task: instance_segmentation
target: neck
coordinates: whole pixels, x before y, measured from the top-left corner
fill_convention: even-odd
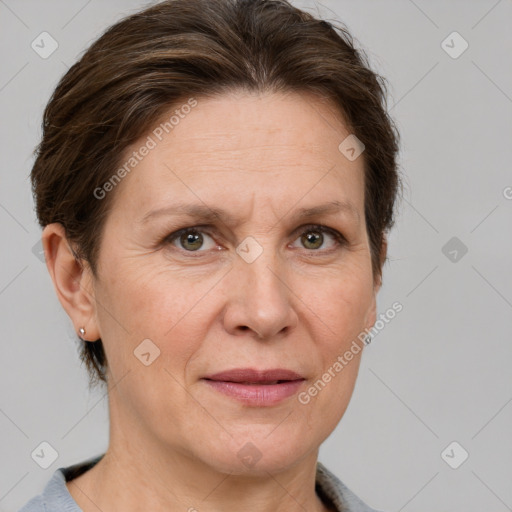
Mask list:
[[[330,510],[320,499],[315,491],[315,482],[317,453],[313,453],[292,467],[276,473],[264,472],[259,475],[222,473],[181,453],[156,452],[150,447],[132,443],[111,443],[106,454],[92,469],[67,484],[68,490],[84,512],[102,510],[123,510],[127,512],[145,509],[154,511],[185,510],[189,512],[227,512],[245,510],[256,512],[301,512],[305,511],[326,512]]]
[[[283,464],[263,458],[254,468],[247,468],[241,464],[234,470],[231,462],[221,464],[213,454],[209,459],[200,450],[194,451],[178,438],[174,442],[147,434],[146,426],[123,414],[124,410],[112,403],[109,395],[110,435],[109,447],[104,457],[91,469],[67,484],[69,492],[84,512],[103,510],[123,510],[127,512],[146,510],[157,512],[180,510],[191,512],[227,512],[245,510],[253,512],[328,512],[329,509],[315,492],[315,483],[318,449],[306,453],[300,459]]]

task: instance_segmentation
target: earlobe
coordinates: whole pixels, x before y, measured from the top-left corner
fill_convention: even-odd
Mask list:
[[[82,327],[87,331],[87,339],[93,341],[100,338],[96,317],[96,303],[94,295],[92,276],[89,266],[84,264],[76,258],[67,239],[64,227],[59,223],[52,223],[45,227],[42,234],[42,242],[45,254],[46,264],[54,286],[58,299],[72,321],[76,332]]]

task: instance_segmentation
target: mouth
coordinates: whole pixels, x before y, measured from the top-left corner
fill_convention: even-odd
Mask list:
[[[237,368],[209,375],[203,378],[208,380],[252,384],[276,384],[281,382],[285,382],[299,380],[304,380],[304,377],[298,373],[291,370],[278,368],[274,369],[270,369],[258,370],[250,368]]]
[[[252,381],[254,382],[248,381],[223,381],[226,382],[230,382],[247,385],[272,385],[279,384],[287,382],[292,382],[289,380],[277,380],[275,381]],[[208,380],[216,380],[214,379],[205,379]]]
[[[285,369],[270,369],[266,370],[244,369],[233,369],[204,377],[203,379],[212,389],[245,405],[259,407],[275,405],[297,393],[305,378],[296,372]]]

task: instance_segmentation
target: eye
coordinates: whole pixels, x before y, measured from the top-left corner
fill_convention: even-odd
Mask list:
[[[302,231],[297,241],[307,250],[315,252],[329,252],[337,249],[347,244],[347,240],[340,232],[322,225],[312,225],[300,228]],[[181,229],[165,237],[164,242],[188,253],[199,253],[208,251],[219,247],[218,245],[208,233],[206,228],[201,226],[195,226]],[[294,243],[292,246],[298,247]]]
[[[316,251],[321,248],[329,250],[335,249],[338,246],[345,245],[346,241],[345,237],[337,231],[320,225],[313,225],[311,226],[307,226],[305,230],[303,230],[299,238],[297,239],[305,249]],[[327,247],[322,247],[327,240]],[[329,244],[329,238],[331,241]]]
[[[207,250],[215,248],[216,244],[210,236],[206,232],[199,229],[191,228],[186,228],[173,233],[166,238],[166,242],[176,246],[188,252],[196,252],[202,249]]]

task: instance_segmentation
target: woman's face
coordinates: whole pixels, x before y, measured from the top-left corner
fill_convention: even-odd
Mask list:
[[[363,156],[351,161],[337,148],[349,133],[334,114],[334,107],[311,95],[294,93],[259,95],[239,92],[208,99],[197,97],[197,105],[171,129],[148,133],[155,144],[115,189],[113,208],[105,224],[98,264],[98,280],[94,282],[95,310],[87,321],[88,340],[102,337],[109,365],[110,392],[111,446],[126,443],[148,455],[171,457],[178,455],[224,472],[263,472],[291,466],[314,453],[336,426],[346,409],[354,386],[361,357],[359,334],[375,322],[375,292],[364,212]],[[205,377],[235,369],[269,370],[282,369],[297,373],[295,382],[268,384],[276,380],[295,380],[291,375],[234,373],[215,382]],[[126,152],[126,160],[148,142],[147,134]],[[227,381],[257,381],[263,379],[259,384],[234,384]],[[352,348],[350,361],[343,355]],[[177,232],[189,227],[189,234]]]

